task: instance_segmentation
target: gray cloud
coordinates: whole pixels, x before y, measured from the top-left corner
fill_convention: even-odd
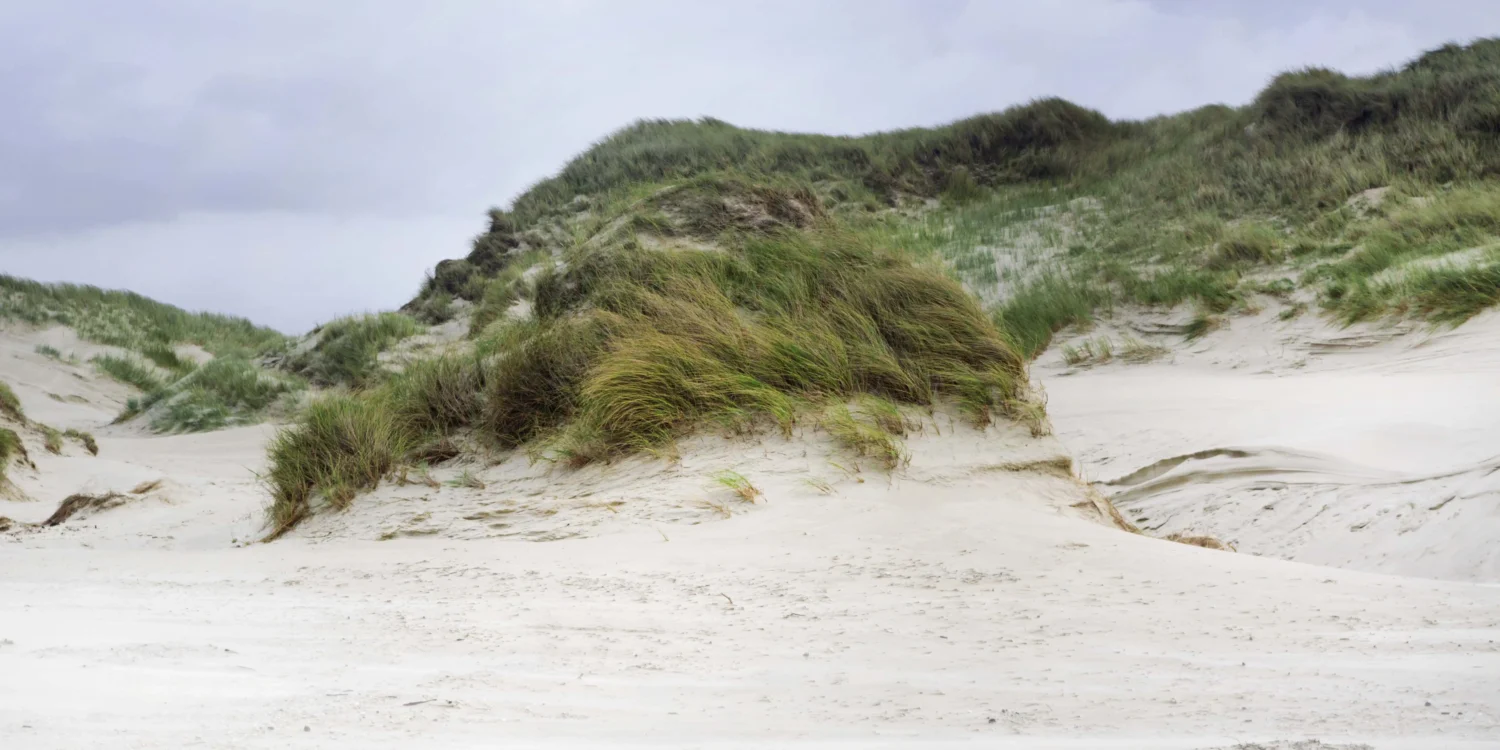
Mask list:
[[[1143,117],[1216,102],[1243,103],[1277,71],[1316,63],[1360,73],[1386,67],[1442,42],[1500,32],[1500,20],[1485,0],[1279,2],[1083,0],[1035,2],[897,0],[618,3],[598,0],[523,3],[482,1],[236,2],[60,0],[0,7],[0,96],[8,117],[0,141],[0,271],[132,288],[178,304],[231,311],[294,330],[351,309],[391,307],[405,300],[432,262],[464,253],[464,238],[480,228],[483,208],[504,202],[604,134],[635,118],[713,116],[746,126],[845,133],[934,124],[1047,95],[1061,95],[1118,117]]]

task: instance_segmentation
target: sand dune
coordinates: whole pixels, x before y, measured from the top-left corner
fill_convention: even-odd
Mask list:
[[[1500,315],[1487,314],[1455,330],[1333,329],[1313,321],[1279,325],[1269,312],[1261,318],[1243,318],[1170,359],[1142,365],[1116,364],[1069,372],[1053,361],[1042,369],[1058,434],[1086,471],[1129,517],[1154,533],[1189,532],[1221,536],[1243,552],[1368,571],[1485,582],[1500,581],[1500,511]]]
[[[1404,541],[1461,532],[1462,524],[1429,523],[1404,535],[1382,520],[1326,542],[1332,568],[1270,558],[1309,559],[1317,541],[1279,532],[1243,511],[1193,509],[1208,487],[1237,509],[1243,482],[1283,482],[1283,499],[1380,487],[1482,487],[1483,439],[1493,413],[1472,407],[1482,372],[1424,365],[1414,354],[1391,371],[1307,364],[1298,375],[1240,375],[1203,367],[1105,367],[1066,377],[1040,367],[1061,437],[1036,439],[1010,426],[978,432],[939,415],[909,439],[911,466],[891,477],[840,458],[816,431],[748,439],[702,436],[681,444],[679,463],[641,457],[581,472],[556,471],[518,455],[496,465],[441,466],[429,482],[390,483],[343,514],[320,516],[274,544],[253,544],[264,496],[255,479],[269,427],[160,438],[117,428],[100,429],[100,457],[43,455],[22,482],[35,501],[0,505],[0,515],[39,522],[73,491],[122,492],[157,478],[161,487],[77,522],[0,534],[0,747],[478,747],[485,746],[1211,748],[1312,738],[1384,748],[1495,747],[1500,741],[1500,587],[1479,583],[1495,568],[1483,545],[1454,540],[1440,561]],[[1147,490],[1126,509],[1170,520],[1156,532],[1193,528],[1234,538],[1246,554],[1217,552],[1122,532],[1097,518],[1085,486],[1055,468],[1074,450],[1086,471],[1112,493]],[[38,411],[52,383],[75,380],[92,398],[94,427],[111,418],[115,386],[31,360],[24,330],[10,332],[0,371]],[[1379,391],[1392,376],[1390,412],[1354,411],[1342,442],[1332,416]],[[764,492],[752,505],[713,485],[712,474],[737,470]],[[1423,349],[1463,351],[1493,331],[1482,321]],[[1447,503],[1483,534],[1483,497]],[[1406,423],[1449,444],[1404,450]],[[1395,489],[1363,501],[1392,507],[1404,497]],[[1240,451],[1165,463],[1164,459],[1224,448]],[[453,486],[465,471],[485,488]],[[1288,402],[1268,413],[1270,394]]]

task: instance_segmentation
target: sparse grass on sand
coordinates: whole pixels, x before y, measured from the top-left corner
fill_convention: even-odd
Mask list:
[[[909,426],[896,405],[887,400],[873,396],[865,396],[856,400],[853,406],[843,403],[829,404],[822,413],[819,424],[839,444],[858,456],[875,458],[885,470],[891,471],[909,462],[909,457],[902,442]]]
[[[746,477],[739,473],[731,470],[724,470],[714,474],[712,478],[714,484],[727,490],[736,495],[741,501],[753,504],[762,493]]]
[[[35,352],[38,354],[54,360],[73,363],[77,360],[71,356],[66,356],[58,349],[50,345],[42,344],[35,347]]]

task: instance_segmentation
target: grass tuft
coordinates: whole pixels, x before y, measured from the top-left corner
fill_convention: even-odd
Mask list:
[[[858,456],[876,458],[885,470],[892,471],[910,461],[900,437],[906,434],[907,425],[894,404],[877,398],[869,397],[859,401],[853,409],[842,403],[831,404],[825,408],[819,424],[837,443]]]
[[[12,464],[17,458],[26,459],[26,451],[23,443],[18,433],[8,428],[0,428],[0,483],[8,481],[8,471]]]
[[[401,425],[382,393],[362,395],[333,394],[311,404],[292,425],[280,431],[268,446],[270,468],[263,478],[271,492],[272,502],[266,513],[271,538],[281,535],[308,516],[319,501],[335,509],[347,508],[359,491],[373,488],[413,446],[410,432]]]
[[[718,252],[643,249],[626,238],[573,252],[565,267],[541,275],[536,283],[536,319],[505,324],[478,338],[473,356],[445,358],[423,363],[352,399],[337,402],[345,419],[381,425],[379,429],[352,430],[352,439],[366,441],[348,450],[390,462],[408,462],[418,447],[463,429],[504,448],[543,443],[548,455],[576,466],[632,452],[660,450],[681,435],[706,426],[742,432],[766,423],[789,431],[804,403],[871,394],[893,402],[925,404],[951,399],[977,422],[1021,413],[1027,381],[1024,361],[958,284],[874,245],[862,236],[831,225],[807,230],[774,229],[760,234],[725,233]],[[372,472],[356,473],[341,455],[322,450],[325,421],[313,414],[290,429],[272,450],[273,526],[298,519],[318,492],[344,498],[373,484]],[[893,424],[888,410],[872,417]]]
[[[71,428],[62,433],[64,437],[78,441],[91,455],[98,456],[99,449],[96,438],[91,433]]]
[[[41,425],[44,439],[44,449],[50,453],[57,455],[61,455],[63,446],[62,433],[52,427],[45,425]]]
[[[99,355],[90,360],[99,371],[121,382],[134,387],[148,394],[165,389],[167,380],[154,368],[131,356],[109,355]]]
[[[724,488],[735,494],[742,502],[753,503],[762,493],[748,479],[738,472],[728,470],[724,470],[717,473],[712,477],[714,484]]]

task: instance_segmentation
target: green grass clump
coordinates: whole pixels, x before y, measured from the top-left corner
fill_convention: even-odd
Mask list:
[[[313,348],[292,359],[287,368],[318,385],[345,385],[360,387],[369,386],[377,374],[379,354],[398,342],[423,330],[422,325],[409,316],[399,313],[380,313],[342,318],[318,328],[319,340]]]
[[[159,342],[152,342],[143,346],[138,350],[140,354],[160,368],[180,378],[189,374],[198,366],[195,362],[181,357],[173,346]]]
[[[335,508],[347,508],[359,491],[373,488],[414,445],[413,432],[400,422],[383,393],[375,392],[356,395],[333,394],[312,404],[300,415],[294,425],[279,432],[268,448],[270,468],[263,479],[271,491],[272,502],[266,513],[272,539],[293,527],[311,512],[314,499],[320,498]]]
[[[36,347],[35,352],[40,355],[59,361],[64,361],[64,356],[60,350],[52,346],[43,344]]]
[[[164,389],[167,383],[164,377],[154,368],[133,357],[114,355],[100,355],[93,358],[92,362],[99,371],[121,382],[134,387],[148,394]]]
[[[1014,343],[1016,348],[1029,358],[1034,357],[1046,348],[1055,333],[1066,326],[1089,323],[1095,310],[1109,305],[1114,296],[1111,290],[1098,284],[1095,278],[1080,278],[1059,274],[1047,274],[1017,290],[998,306],[995,315],[997,323]]]
[[[885,470],[892,471],[910,461],[902,441],[908,426],[896,405],[884,399],[866,396],[856,401],[854,408],[844,403],[835,403],[825,407],[818,423],[837,443],[858,456],[876,458]]]
[[[202,432],[255,421],[266,410],[283,398],[302,389],[303,383],[296,378],[265,372],[245,357],[232,355],[214,359],[197,368],[184,377],[149,393],[142,399],[128,405],[122,420],[161,405],[151,420],[151,428],[158,432]]]
[[[542,253],[532,252],[508,260],[508,264],[486,283],[480,299],[470,321],[470,336],[479,337],[490,325],[502,319],[510,308],[527,293],[523,279],[525,272],[542,261]]]
[[[0,414],[25,425],[28,421],[19,399],[10,385],[0,380]]]
[[[61,432],[47,425],[40,425],[43,432],[45,450],[55,455],[61,455],[63,444],[62,440],[63,436]]]
[[[1341,258],[1312,267],[1303,277],[1306,282],[1321,283],[1322,303],[1347,323],[1391,312],[1408,312],[1444,321],[1460,321],[1495,303],[1492,285],[1494,262],[1500,242],[1500,188],[1490,183],[1459,187],[1408,201],[1372,222],[1352,225],[1344,231],[1357,246]]]
[[[894,402],[926,404],[951,399],[977,422],[1024,413],[1025,364],[979,307],[955,282],[876,246],[864,236],[829,224],[816,229],[724,234],[722,252],[648,250],[630,241],[581,248],[568,257],[565,269],[543,273],[535,281],[536,320],[502,325],[476,342],[477,355],[423,362],[366,394],[331,402],[340,419],[312,412],[280,438],[272,450],[273,525],[304,516],[312,499],[321,495],[337,506],[438,437],[465,429],[501,447],[539,444],[541,453],[578,465],[636,451],[653,451],[703,424],[744,431],[764,422],[789,430],[806,404],[873,394]],[[350,465],[347,455],[371,457]],[[341,452],[325,448],[343,439]]]
[[[1277,260],[1281,239],[1277,232],[1269,227],[1256,223],[1246,223],[1233,226],[1226,231],[1220,240],[1216,249],[1207,259],[1207,266],[1212,269],[1224,269],[1246,264],[1253,265],[1267,264]]]
[[[752,484],[750,480],[738,472],[730,470],[724,470],[715,473],[712,478],[713,483],[733,493],[744,502],[753,503],[762,494],[760,490]]]
[[[8,480],[8,470],[17,457],[26,457],[26,451],[23,443],[18,433],[8,428],[0,428],[0,483]]]

